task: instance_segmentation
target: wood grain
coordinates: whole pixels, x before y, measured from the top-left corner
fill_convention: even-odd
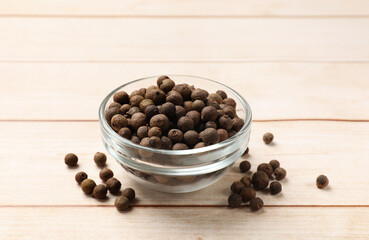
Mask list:
[[[252,163],[254,172],[258,164],[277,158],[288,172],[287,179],[282,181],[283,191],[282,195],[272,196],[267,193],[258,193],[264,200],[266,205],[368,205],[369,192],[365,190],[369,183],[366,172],[369,167],[369,162],[365,160],[369,154],[368,138],[369,134],[369,123],[334,122],[268,122],[264,123],[254,123],[250,143],[250,154],[247,159]],[[87,172],[89,176],[99,182],[99,170],[95,165],[92,159],[95,152],[104,150],[101,143],[98,123],[70,122],[54,123],[45,123],[1,122],[0,127],[1,136],[0,143],[0,151],[3,157],[2,168],[7,170],[0,174],[0,191],[7,194],[0,194],[0,205],[82,205],[113,204],[114,197],[110,196],[107,201],[101,202],[83,194],[74,179],[75,173],[82,170]],[[233,168],[217,183],[201,191],[185,194],[169,194],[156,192],[145,188],[133,182],[124,170],[109,156],[109,166],[122,182],[123,187],[132,187],[136,190],[140,205],[161,204],[165,205],[172,204],[177,205],[182,204],[227,205],[227,197],[230,192],[229,187],[233,181],[239,180],[243,176],[238,169],[238,164],[242,159],[238,160]],[[64,155],[69,152],[75,152],[79,157],[79,167],[75,169],[68,169],[63,161]],[[330,188],[323,190],[316,189],[315,178],[320,174],[326,174],[330,180]],[[265,145],[261,140],[262,136],[267,130],[275,134],[275,144],[270,146]]]
[[[162,61],[194,60],[198,61],[217,60],[225,61],[236,60],[248,61],[252,60],[263,61],[267,60],[280,61],[369,61],[369,50],[367,46],[369,39],[369,18],[349,19],[331,18],[323,19],[260,19],[115,19],[31,18],[26,20],[22,18],[0,18],[0,61],[123,61],[128,60],[141,61],[145,60]]]
[[[245,239],[245,235],[251,239],[273,239],[278,233],[278,238],[285,239],[297,238],[302,239],[367,239],[369,232],[368,208],[354,208],[349,210],[340,208],[316,208],[307,210],[303,208],[266,208],[259,212],[253,213],[248,209],[228,209],[224,208],[212,209],[200,208],[193,209],[153,208],[133,208],[130,212],[120,213],[112,208],[41,208],[36,209],[22,208],[0,208],[0,223],[2,227],[0,238],[5,239],[33,239],[37,238],[50,239],[57,237],[61,239],[144,239],[148,238],[153,239],[172,239],[176,235],[183,239],[224,239],[225,235],[229,239]],[[46,231],[40,226],[48,226]]]
[[[178,74],[190,74],[210,78],[224,83],[236,90],[250,103],[253,111],[253,119],[259,120],[311,118],[326,119],[348,119],[369,120],[369,94],[369,82],[366,78],[369,74],[369,64],[365,63],[236,63],[106,63],[21,63],[0,63],[0,110],[0,119],[27,120],[33,119],[40,120],[44,119],[55,120],[76,120],[81,119],[98,120],[97,110],[101,101],[110,91],[127,82],[141,77],[173,73]]]
[[[369,14],[369,6],[368,1],[362,0],[329,0],[325,1],[311,0],[299,0],[295,1],[281,0],[252,1],[250,0],[235,0],[230,3],[218,0],[210,2],[203,0],[173,1],[165,0],[152,1],[138,0],[127,0],[123,1],[115,0],[110,0],[102,2],[97,0],[82,0],[78,1],[66,0],[60,1],[34,0],[30,2],[26,0],[13,0],[11,1],[0,1],[0,14],[5,15],[23,15],[72,16],[117,16],[121,17],[128,16],[184,16],[195,17],[200,16],[205,17],[214,16],[218,17],[237,16],[261,16],[265,17],[282,16],[341,16],[360,16]]]

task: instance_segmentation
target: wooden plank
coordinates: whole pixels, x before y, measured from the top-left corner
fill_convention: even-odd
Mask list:
[[[250,145],[250,154],[248,158],[252,164],[252,172],[256,169],[258,164],[274,159],[280,160],[281,164],[288,172],[287,180],[282,181],[283,193],[277,196],[272,196],[267,193],[258,193],[268,205],[368,205],[369,192],[365,190],[369,182],[367,176],[369,148],[368,144],[369,128],[369,123],[331,122],[266,122],[264,123],[253,123]],[[82,170],[87,172],[91,178],[99,183],[98,170],[92,159],[93,155],[96,151],[104,151],[101,143],[98,123],[90,122],[1,122],[0,127],[1,137],[0,141],[1,163],[3,171],[0,175],[0,191],[7,194],[0,194],[0,205],[16,205],[21,204],[44,205],[67,204],[80,205],[113,204],[114,198],[111,194],[107,202],[99,202],[94,199],[83,194],[74,179],[74,174]],[[243,176],[238,169],[238,164],[242,159],[238,160],[234,167],[217,183],[201,191],[185,194],[170,194],[155,192],[133,182],[128,175],[110,156],[108,163],[122,183],[123,187],[132,187],[137,190],[138,204],[218,204],[223,205],[227,204],[227,197],[230,192],[229,187],[233,181],[239,180]],[[79,167],[75,169],[68,169],[64,163],[63,159],[66,152],[75,152],[80,158]],[[315,185],[315,179],[320,174],[326,174],[330,180],[330,187],[325,190],[318,190]],[[273,132],[275,136],[275,144],[271,146],[265,145],[261,139],[263,134],[268,131]]]
[[[316,19],[265,19],[261,18],[241,19],[193,19],[189,18],[179,19],[167,19],[123,18],[119,19],[33,18],[0,18],[0,61],[123,61],[127,60],[142,61],[187,61],[191,60],[204,61],[212,60],[235,61],[263,60],[284,61],[369,61],[369,49],[366,45],[369,41],[369,18],[347,19],[336,18]]]
[[[194,16],[334,16],[338,15],[345,16],[369,15],[369,6],[368,1],[362,0],[341,0],[337,1],[331,0],[323,1],[314,0],[310,1],[304,0],[293,1],[281,0],[251,1],[235,0],[230,3],[222,1],[212,1],[210,5],[206,0],[173,1],[163,0],[156,1],[132,0],[121,1],[117,0],[100,1],[94,0],[89,1],[85,0],[75,1],[69,0],[59,1],[35,0],[31,2],[24,0],[0,1],[0,14],[7,15],[15,14],[18,15],[51,15],[58,16],[62,15],[77,16],[83,15],[94,16]]]
[[[1,239],[115,239],[119,238],[130,239],[146,239],[148,235],[152,239],[171,239],[175,236],[180,236],[181,239],[222,239],[226,237],[230,239],[245,239],[245,235],[251,239],[273,239],[276,235],[282,239],[367,239],[369,232],[368,208],[266,208],[259,212],[253,214],[249,209],[205,208],[136,208],[129,212],[119,213],[113,208],[0,208],[0,223],[2,227],[0,233]],[[46,232],[41,226],[48,227]]]
[[[222,82],[235,89],[250,103],[253,111],[253,118],[257,120],[264,119],[326,118],[343,119],[369,119],[369,94],[369,82],[366,78],[369,74],[369,63],[337,63],[333,64],[321,63],[178,63],[71,63],[0,63],[0,119],[98,119],[97,110],[102,99],[113,89],[129,81],[147,76],[175,73],[202,76]]]

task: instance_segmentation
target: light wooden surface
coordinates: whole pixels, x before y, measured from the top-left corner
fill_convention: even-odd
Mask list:
[[[367,170],[369,166],[369,1],[303,1],[270,0],[266,1],[178,1],[161,0],[157,1],[132,0],[86,1],[6,0],[0,2],[0,146],[2,172],[0,176],[0,239],[246,239],[369,239],[369,200]],[[98,181],[98,169],[91,160],[95,151],[103,151],[97,118],[97,109],[103,97],[115,87],[140,77],[169,73],[198,75],[223,82],[239,91],[251,103],[254,119],[249,154],[253,172],[258,164],[276,158],[288,172],[287,179],[283,181],[283,193],[277,196],[260,193],[266,205],[262,211],[253,214],[248,208],[230,209],[226,207],[230,184],[241,177],[236,164],[219,182],[198,192],[185,194],[166,194],[149,190],[133,182],[119,165],[109,156],[109,165],[125,187],[136,188],[138,200],[132,210],[124,214],[118,213],[113,206],[113,196],[102,203],[84,195],[74,180],[74,173],[83,170]],[[66,152],[76,152],[80,158],[78,169],[68,169],[62,161]],[[323,172],[330,178],[330,187],[321,191],[315,187],[315,177]],[[275,133],[275,144],[267,147],[260,139],[266,130]]]

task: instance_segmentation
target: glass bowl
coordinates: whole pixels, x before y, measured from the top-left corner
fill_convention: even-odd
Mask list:
[[[185,150],[166,150],[147,147],[136,144],[127,139],[121,137],[109,126],[104,116],[106,108],[112,100],[114,93],[122,90],[128,93],[138,89],[152,85],[156,85],[157,76],[138,79],[125,84],[115,89],[103,100],[99,109],[99,115],[102,138],[104,145],[107,150],[129,174],[128,175],[141,184],[155,190],[174,193],[191,192],[204,188],[218,181],[225,173],[244,152],[247,148],[250,136],[252,115],[250,107],[243,97],[235,91],[227,86],[212,80],[199,77],[182,75],[169,75],[169,77],[177,83],[186,83],[206,90],[210,93],[222,90],[226,92],[228,96],[234,99],[237,104],[236,109],[237,115],[245,121],[245,123],[241,130],[232,137],[219,143],[201,148]]]

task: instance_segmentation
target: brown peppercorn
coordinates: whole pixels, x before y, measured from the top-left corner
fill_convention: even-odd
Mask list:
[[[239,194],[233,193],[228,197],[228,203],[231,208],[235,208],[240,207],[242,202],[242,198]]]
[[[172,150],[185,150],[190,148],[186,145],[187,144],[182,143],[177,143],[173,145]]]
[[[265,172],[268,176],[269,177],[271,177],[273,173],[273,169],[271,165],[267,163],[263,163],[261,164],[257,167],[257,171],[261,171]]]
[[[204,127],[207,128],[212,128],[217,129],[217,124],[213,121],[209,121],[205,123]]]
[[[100,179],[104,182],[105,182],[109,179],[113,177],[114,175],[113,171],[110,169],[105,167],[105,168],[102,169],[99,174]]]
[[[139,107],[142,112],[145,112],[146,107],[153,105],[154,105],[154,102],[150,99],[144,99],[139,103]]]
[[[243,156],[247,155],[249,153],[249,149],[248,146],[243,154]]]
[[[123,211],[127,210],[130,206],[130,202],[129,199],[123,196],[120,196],[115,199],[115,206],[118,211]]]
[[[164,103],[161,107],[159,111],[161,113],[159,114],[163,114],[165,115],[170,119],[175,119],[176,117],[176,108],[174,104],[170,102],[168,102]]]
[[[121,137],[128,139],[130,139],[132,134],[130,129],[126,127],[122,128],[121,128],[118,133]]]
[[[255,190],[261,190],[265,189],[268,185],[269,183],[269,179],[267,175],[264,171],[258,171],[254,173],[252,177],[252,182]]]
[[[152,85],[148,87],[146,92],[149,91],[153,90],[157,90],[160,88],[158,86]]]
[[[162,134],[162,132],[160,128],[158,127],[153,127],[149,129],[148,133],[148,137],[152,137],[155,136],[160,138]]]
[[[173,144],[169,137],[165,136],[162,136],[161,138],[162,144],[162,148],[164,149],[171,150],[171,149],[173,145]]]
[[[219,136],[218,131],[212,128],[208,128],[201,132],[201,136],[200,136],[205,145],[207,146],[215,144],[219,142]]]
[[[250,209],[253,211],[257,211],[261,209],[261,207],[262,209],[264,204],[263,200],[257,197],[250,200]]]
[[[328,178],[324,175],[319,175],[316,180],[316,185],[318,188],[322,188],[321,189],[326,187],[329,183],[329,182]]]
[[[234,108],[236,108],[236,103],[234,99],[230,98],[225,98],[224,100],[223,98],[223,103],[227,105],[232,106]]]
[[[139,139],[142,139],[148,137],[148,135],[149,127],[147,126],[142,126],[138,128],[137,131],[137,135]]]
[[[168,132],[168,136],[172,142],[173,143],[179,143],[183,141],[184,136],[182,131],[178,129],[172,129]]]
[[[141,138],[140,145],[147,147],[150,147],[150,138],[148,137],[146,137],[142,139]]]
[[[189,84],[178,84],[174,86],[172,90],[179,92],[182,96],[184,101],[192,100],[191,99],[191,95],[192,91],[188,85]]]
[[[120,108],[116,107],[112,107],[105,110],[105,118],[109,125],[111,124],[111,120],[114,115],[122,113],[120,112]]]
[[[82,191],[86,194],[90,194],[92,193],[94,188],[95,188],[96,184],[92,179],[88,179],[88,178],[84,180],[81,183],[81,187]]]
[[[207,99],[212,99],[214,100],[219,104],[223,103],[223,99],[222,98],[219,94],[215,93],[212,93],[208,95]]]
[[[192,110],[188,112],[187,112],[186,116],[190,117],[192,120],[195,126],[197,126],[200,122],[201,118],[201,114],[198,111]]]
[[[268,132],[263,135],[263,141],[266,143],[264,144],[269,144],[273,141],[274,137],[272,133]]]
[[[163,114],[158,114],[154,116],[150,119],[150,127],[159,127],[164,133],[169,127],[169,120],[167,116]]]
[[[246,187],[243,183],[239,181],[234,181],[236,182],[233,182],[231,186],[231,190],[233,193],[237,193],[237,194],[241,193],[242,190]]]
[[[151,106],[147,106],[145,110],[145,114],[147,119],[150,119],[155,115],[159,114],[159,110],[157,106],[153,105],[149,105]]]
[[[280,164],[278,160],[271,160],[269,163],[269,165],[271,165],[273,169],[273,171],[279,167],[280,167]]]
[[[172,80],[168,78],[166,79],[164,79],[159,86],[160,89],[166,93],[172,90],[175,85],[175,82]]]
[[[165,92],[159,89],[148,89],[145,95],[145,98],[153,100],[153,102],[157,105],[164,103],[166,98]]]
[[[205,144],[202,142],[197,143],[194,147],[194,149],[205,147]]]
[[[139,144],[140,143],[140,139],[136,136],[132,136],[130,140],[134,143]]]
[[[229,138],[233,137],[236,133],[237,135],[237,132],[233,130],[229,131],[228,134]]]
[[[280,183],[276,181],[272,182],[271,182],[269,187],[270,191],[271,194],[274,195],[275,195],[281,192],[282,191],[282,187],[281,183]]]
[[[211,121],[215,121],[217,117],[217,112],[216,108],[215,108],[211,106],[207,106],[203,108],[201,112],[201,118],[204,122]]]
[[[225,115],[219,118],[219,127],[222,128],[226,129],[228,131],[232,129],[233,125],[234,119],[233,120],[227,115]]]
[[[244,173],[250,170],[251,168],[251,163],[249,161],[245,160],[246,161],[242,161],[239,165],[239,168],[242,173]]]
[[[215,108],[216,109],[220,109],[219,104],[215,99],[207,98],[205,103],[207,107],[208,106],[211,106]]]
[[[193,102],[191,101],[185,101],[183,104],[183,106],[186,111],[187,112],[188,112],[192,110],[193,110]]]
[[[94,162],[95,162],[97,166],[101,167],[105,166],[107,158],[105,154],[100,152],[96,152],[98,153],[95,153],[94,158]]]
[[[183,98],[181,94],[176,91],[171,91],[167,94],[166,99],[166,101],[169,102],[173,103],[175,105],[182,105],[183,103]]]
[[[130,110],[131,106],[132,105],[126,104],[122,105],[120,108],[120,112],[121,114],[125,114]]]
[[[149,146],[155,148],[161,149],[162,147],[162,143],[160,138],[155,136],[151,136],[153,137],[150,137],[149,142]]]
[[[165,79],[169,79],[169,77],[165,75],[161,75],[163,76],[159,76],[157,80],[157,86],[160,87],[160,86],[163,82]]]
[[[183,116],[185,117],[182,117],[178,120],[177,125],[179,129],[183,132],[186,132],[190,130],[194,129],[194,124],[193,120],[189,117],[187,116]]]
[[[247,202],[254,198],[255,198],[256,194],[255,190],[253,188],[249,187],[245,187],[241,192],[240,194],[242,198],[243,202]]]
[[[218,109],[217,112],[217,119],[220,119],[223,115],[224,117],[225,113],[224,110]]]
[[[230,117],[233,118],[237,117],[236,111],[234,107],[227,105],[223,108],[224,113]]]
[[[226,99],[227,98],[227,94],[223,91],[221,90],[216,91],[217,94],[223,98],[221,99]]]
[[[219,137],[219,142],[221,142],[227,139],[228,139],[228,132],[224,129],[217,129],[217,130]]]
[[[147,89],[143,88],[144,90],[143,92],[140,88],[139,90],[135,90],[128,96],[131,98],[136,95],[141,95],[143,98],[145,96],[146,90]]]
[[[104,184],[100,184],[98,185],[93,189],[92,196],[97,199],[105,199],[107,194],[107,188]]]
[[[65,164],[69,166],[69,167],[73,167],[77,165],[78,159],[77,155],[76,155],[72,153],[68,153],[64,158],[64,160]]]
[[[138,112],[136,113],[134,113],[131,118],[131,127],[135,130],[136,130],[141,126],[142,126],[146,125],[147,121],[146,116],[144,113]]]
[[[131,107],[127,113],[126,114],[130,116],[132,116],[136,113],[139,113],[140,111],[139,107]]]
[[[139,95],[135,95],[134,97],[133,95],[131,99],[130,97],[130,102],[128,103],[132,106],[130,107],[139,107],[140,102],[144,100],[145,98],[143,96]]]
[[[252,183],[252,181],[250,177],[246,176],[243,177],[239,180],[247,187],[251,187]]]
[[[113,103],[109,103],[111,104],[107,107],[109,108],[116,107],[121,108],[122,105],[116,102],[111,102]]]
[[[122,105],[125,104],[127,104],[129,101],[129,95],[124,91],[118,91],[120,92],[116,92],[113,96],[114,103],[115,102],[116,102]]]
[[[201,112],[201,110],[205,107],[205,103],[203,101],[199,100],[194,100],[196,101],[193,101],[192,105],[192,109],[196,111]]]
[[[186,111],[182,106],[178,105],[175,106],[176,110],[176,118],[178,119],[186,115]]]
[[[274,173],[276,180],[281,180],[285,178],[286,176],[286,170],[283,168],[279,167],[275,169],[274,172]]]
[[[78,184],[81,184],[83,180],[87,179],[88,177],[88,175],[84,172],[80,171],[82,172],[78,172],[75,176],[75,179]]]
[[[114,194],[118,193],[121,187],[121,182],[117,179],[113,177],[109,179],[108,179],[106,183],[106,186],[109,191],[113,194]]]
[[[128,126],[128,122],[127,120],[124,116],[120,114],[117,114],[113,116],[111,120],[111,126],[117,133],[121,128],[126,127]]]
[[[198,88],[194,90],[193,90],[191,94],[191,99],[192,101],[199,100],[203,100],[201,101],[205,102],[208,95],[209,95],[207,91],[199,88]]]
[[[197,132],[193,130],[191,130],[187,131],[184,135],[184,141],[189,147],[193,147],[195,145],[199,142],[199,136],[198,132]]]
[[[135,191],[131,188],[127,188],[122,191],[122,196],[123,196],[129,199],[130,203],[131,202],[135,199]]]

